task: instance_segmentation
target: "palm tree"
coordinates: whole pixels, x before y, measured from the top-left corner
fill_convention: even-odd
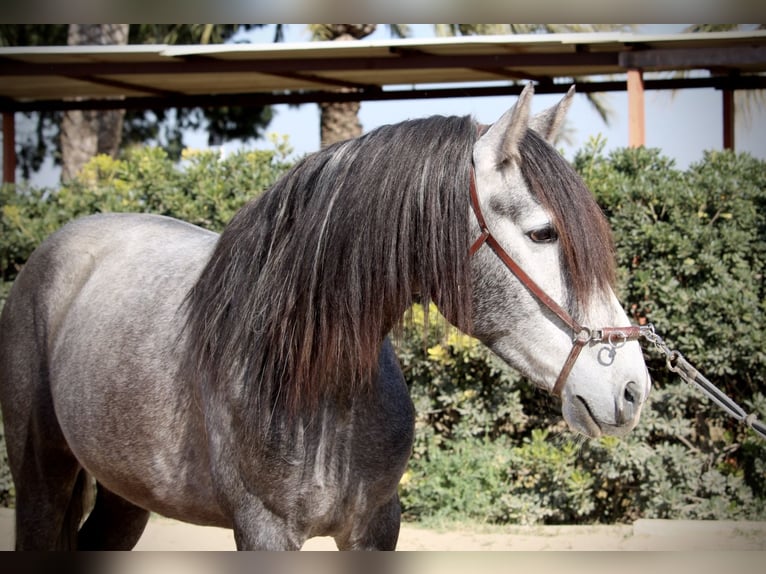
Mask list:
[[[61,154],[62,168],[61,177],[62,181],[69,181],[75,176],[90,158],[98,154],[107,154],[115,157],[120,144],[125,110],[98,111],[88,110],[72,110],[64,112],[61,124]],[[128,43],[129,24],[69,24],[67,44],[71,46],[88,45],[124,45]]]
[[[319,104],[320,110],[320,143],[322,147],[340,141],[361,135],[362,127],[358,117],[361,102],[322,102]],[[377,24],[313,24],[309,26],[313,40],[328,41],[344,41],[357,40],[372,34],[377,28]],[[340,88],[344,92],[353,91],[353,88]]]
[[[335,142],[359,136],[362,132],[362,126],[358,117],[361,102],[321,102],[320,107],[320,140],[322,148]],[[377,24],[309,24],[313,40],[324,41],[348,41],[361,39],[375,32],[377,28]],[[406,27],[399,25],[389,25],[392,36],[403,37],[408,33]],[[341,92],[352,92],[355,88],[341,88]]]

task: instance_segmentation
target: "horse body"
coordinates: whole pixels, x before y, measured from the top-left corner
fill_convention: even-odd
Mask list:
[[[336,535],[344,546],[365,545],[362,525],[395,495],[397,481],[406,464],[412,438],[412,405],[389,343],[381,349],[378,393],[343,410],[329,404],[289,429],[276,431],[244,460],[236,455],[243,450],[230,443],[231,413],[223,408],[206,408],[193,381],[179,376],[184,346],[182,302],[217,243],[217,235],[175,220],[152,215],[95,215],[67,225],[37,249],[18,278],[3,318],[0,348],[0,367],[14,386],[0,386],[7,435],[27,437],[8,444],[11,463],[15,468],[34,466],[34,473],[25,473],[17,487],[20,517],[31,537],[18,539],[20,548],[49,547],[66,543],[43,535],[59,533],[55,526],[68,510],[77,512],[83,500],[54,501],[59,491],[71,492],[75,487],[81,467],[112,495],[111,504],[120,498],[120,508],[110,516],[95,511],[91,513],[98,522],[81,532],[79,546],[91,546],[82,533],[120,527],[127,515],[144,524],[150,510],[182,521],[232,528],[240,508],[223,508],[252,498],[244,507],[258,509],[239,520],[256,522],[263,537],[251,542],[258,547],[300,547],[306,538],[317,535]],[[37,474],[54,475],[61,481],[46,500]],[[389,544],[396,544],[395,509],[385,509],[391,514]],[[269,522],[283,522],[288,526],[268,532]],[[383,464],[358,464],[364,458]],[[222,498],[213,483],[229,494]]]
[[[0,317],[0,396],[10,464],[17,491],[16,548],[132,548],[142,533],[150,510],[185,521],[233,528],[238,549],[297,549],[311,536],[331,535],[341,549],[393,549],[397,543],[400,515],[397,487],[413,445],[414,409],[388,335],[412,303],[433,301],[451,324],[475,336],[544,389],[561,396],[563,417],[574,430],[588,436],[623,435],[636,425],[650,382],[637,342],[589,339],[572,356],[572,325],[630,325],[612,290],[614,264],[608,226],[588,190],[550,144],[571,100],[571,93],[557,106],[529,118],[531,89],[526,89],[515,106],[488,129],[467,118],[426,118],[383,127],[304,158],[269,190],[237,212],[220,236],[172,219],[147,215],[99,215],[72,222],[50,237],[33,254],[17,278]],[[474,241],[479,234],[514,258],[556,305],[546,305],[483,243]],[[87,500],[96,481],[94,506]]]
[[[70,286],[59,294],[67,300],[65,317],[38,317],[51,350],[49,372],[52,400],[61,429],[77,460],[113,492],[128,491],[136,504],[170,514],[185,514],[199,521],[210,521],[217,513],[187,506],[192,505],[214,510],[209,469],[205,468],[206,446],[199,438],[204,428],[190,383],[177,378],[179,355],[177,338],[184,320],[177,310],[215,242],[215,235],[169,219],[137,215],[110,215],[79,220],[52,238],[50,258],[45,245],[42,250],[43,264],[31,259],[28,272],[44,275],[23,279],[43,285]],[[181,478],[176,474],[179,468],[188,469]],[[130,437],[128,449],[120,437]]]

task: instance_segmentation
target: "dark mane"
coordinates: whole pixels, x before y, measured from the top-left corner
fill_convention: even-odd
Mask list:
[[[565,278],[570,295],[569,308],[576,318],[595,295],[607,292],[614,284],[616,272],[613,239],[609,224],[593,195],[573,168],[556,150],[534,131],[528,130],[520,145],[522,173],[532,193],[550,214],[558,233]]]
[[[466,330],[471,314],[470,228],[469,183],[472,150],[478,131],[470,117],[434,117],[384,126],[354,140],[338,143],[303,159],[267,192],[241,209],[226,227],[208,264],[187,297],[187,369],[213,392],[241,392],[227,389],[228,380],[245,378],[244,405],[259,400],[309,412],[325,397],[344,400],[368,389],[376,368],[382,340],[415,301],[434,301],[451,323]],[[572,309],[582,308],[597,290],[606,290],[614,280],[614,261],[610,229],[592,195],[569,164],[531,129],[521,143],[522,172],[531,190],[551,215],[558,230]]]
[[[323,396],[349,397],[368,387],[376,369],[382,338],[393,328],[414,300],[434,301],[453,324],[466,327],[470,318],[469,203],[468,192],[472,149],[478,134],[470,117],[435,117],[381,127],[357,139],[338,143],[303,159],[267,192],[241,209],[226,227],[207,266],[187,298],[188,367],[212,390],[222,390],[232,377],[245,376],[251,400],[278,401],[293,409],[314,407]]]

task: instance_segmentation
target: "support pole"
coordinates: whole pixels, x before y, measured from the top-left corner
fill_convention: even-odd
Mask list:
[[[631,147],[637,147],[645,145],[645,114],[644,91],[644,83],[642,70],[638,69],[630,69],[627,73],[627,80],[629,123],[628,144]]]
[[[735,150],[735,115],[734,90],[728,89],[722,90],[723,104],[723,149]]]
[[[3,112],[2,116],[3,144],[3,176],[2,183],[15,183],[16,154],[15,151],[15,118],[13,112]]]

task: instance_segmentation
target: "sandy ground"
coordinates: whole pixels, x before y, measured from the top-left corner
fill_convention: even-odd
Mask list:
[[[766,522],[695,521],[639,520],[632,525],[604,526],[485,527],[432,530],[411,524],[403,524],[397,550],[471,551],[518,550],[526,551],[549,550],[638,550],[713,551],[766,550]],[[214,550],[223,551],[235,549],[232,532],[224,529],[191,525],[153,515],[135,550],[163,551],[168,550]],[[0,508],[0,551],[13,549],[14,526],[12,510]],[[334,540],[327,538],[315,538],[307,541],[302,550],[335,550]]]

